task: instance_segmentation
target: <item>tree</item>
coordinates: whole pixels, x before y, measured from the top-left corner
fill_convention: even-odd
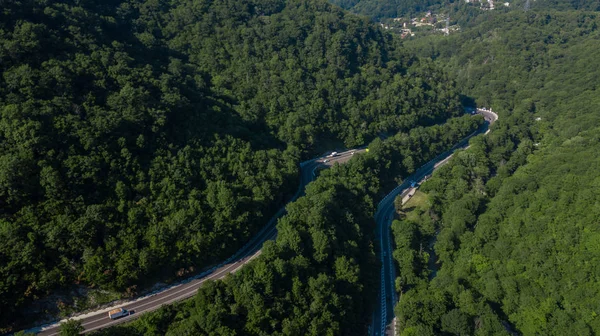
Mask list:
[[[448,312],[441,317],[441,324],[442,330],[455,335],[468,335],[472,334],[472,330],[468,316],[463,313],[458,309],[453,309]]]
[[[59,334],[62,336],[76,336],[81,334],[84,330],[84,328],[79,320],[70,319],[65,322],[61,324]]]

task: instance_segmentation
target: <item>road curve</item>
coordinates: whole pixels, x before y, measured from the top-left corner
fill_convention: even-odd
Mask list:
[[[476,113],[482,115],[486,121],[485,125],[461,141],[451,149],[441,154],[421,167],[413,174],[405,178],[404,182],[398,186],[382,199],[378,206],[375,216],[377,227],[377,236],[379,240],[381,267],[380,276],[380,289],[377,302],[380,303],[375,307],[369,334],[373,336],[392,335],[397,335],[394,311],[394,307],[398,300],[395,285],[396,271],[393,258],[392,239],[390,232],[391,224],[395,213],[394,202],[397,195],[404,197],[419,186],[411,187],[412,180],[419,184],[431,175],[433,171],[448,161],[456,150],[462,148],[468,148],[468,140],[472,137],[482,133],[487,134],[491,125],[498,119],[497,114],[488,109],[477,109]]]
[[[228,259],[213,268],[183,282],[130,301],[89,313],[71,317],[73,319],[81,321],[85,333],[130,321],[144,313],[156,310],[162,306],[194,296],[201,285],[208,280],[222,279],[228,274],[235,272],[260,254],[263,243],[276,237],[276,222],[285,212],[284,206],[269,221],[251,240],[235,254]],[[297,192],[290,201],[294,201],[304,193],[305,186],[312,181],[315,176],[315,172],[318,167],[327,166],[348,161],[354,153],[363,152],[364,148],[340,153],[334,157],[321,157],[306,161],[300,164],[301,170],[301,180]],[[60,330],[60,324],[66,322],[66,319],[47,325],[26,331],[44,336],[51,336],[58,335]],[[129,311],[134,311],[134,314],[115,320],[108,319],[108,311],[120,306]]]

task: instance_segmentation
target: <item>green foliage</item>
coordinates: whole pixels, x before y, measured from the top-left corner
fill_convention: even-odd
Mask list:
[[[453,1],[445,0],[411,0],[407,1],[395,0],[390,1],[380,0],[330,0],[330,2],[354,13],[367,16],[375,20],[379,20],[385,18],[391,18],[414,15],[414,14],[427,11],[429,9],[442,7],[450,5]]]
[[[500,3],[496,3],[494,10],[483,10],[482,7],[488,7],[487,1],[473,1],[435,0],[407,0],[403,1],[397,0],[329,0],[329,2],[354,13],[368,17],[374,21],[385,21],[394,18],[401,18],[406,19],[422,16],[422,14],[429,11],[435,14],[441,13],[449,15],[452,24],[458,24],[463,28],[476,26],[498,16],[508,12],[518,15],[525,11],[525,6],[528,1],[530,10],[548,10],[569,12],[575,10],[596,11],[600,10],[600,0],[538,0],[534,1],[520,0],[511,1],[508,7],[504,6]],[[419,36],[428,35],[426,31],[420,30]]]
[[[470,322],[467,316],[458,309],[453,309],[448,312],[441,317],[441,322],[442,330],[450,334],[455,335],[467,335],[471,334],[471,329]]]
[[[383,140],[376,139],[369,147],[369,153],[359,154],[343,165],[336,165],[322,172],[316,181],[307,186],[306,195],[287,206],[287,214],[278,221],[278,235],[275,242],[267,242],[256,259],[223,281],[211,282],[201,288],[193,301],[179,308],[175,317],[158,332],[169,335],[203,334],[216,335],[365,335],[378,281],[377,263],[372,243],[375,225],[373,221],[374,199],[389,189],[381,185],[394,186],[393,181],[411,170],[402,164],[407,157],[412,157],[418,167],[481,126],[481,119],[466,116],[449,120],[445,125],[421,128]],[[153,313],[141,317],[140,321],[124,327],[110,328],[106,333],[132,332],[147,333]],[[433,152],[425,151],[433,147]]]
[[[79,320],[75,320],[71,319],[61,324],[59,334],[61,336],[79,336],[84,329]]]
[[[459,78],[459,84],[481,104],[491,105],[502,112],[489,135],[473,138],[469,149],[458,153],[421,188],[431,200],[431,208],[424,212],[435,225],[436,235],[425,229],[427,223],[422,216],[411,216],[419,222],[395,231],[397,240],[406,238],[405,231],[417,228],[411,239],[411,245],[434,243],[428,252],[436,258],[437,272],[431,280],[424,275],[432,274],[418,268],[413,272],[421,277],[403,295],[396,310],[403,333],[415,330],[430,330],[437,334],[504,335],[515,332],[525,335],[592,335],[600,331],[596,313],[598,306],[594,300],[600,287],[596,281],[598,252],[593,243],[598,229],[600,158],[600,120],[597,113],[600,103],[596,96],[599,63],[591,54],[598,37],[596,13],[531,11],[526,13],[514,12],[488,16],[488,20],[444,40],[433,37],[410,43],[412,47],[431,55]],[[407,245],[398,244],[398,255]]]
[[[393,253],[394,258],[398,263],[398,276],[396,283],[398,291],[402,292],[406,290],[408,286],[415,285],[419,279],[417,275],[418,271],[425,268],[423,264],[426,264],[426,260],[424,260],[424,256],[420,254],[420,249],[417,243],[420,240],[418,236],[419,233],[416,227],[416,223],[409,221],[395,221],[391,224],[395,239],[395,245],[396,249]]]
[[[402,132],[393,138],[399,145],[414,127],[435,125],[462,113],[454,83],[432,63],[408,56],[396,42],[366,21],[319,1],[159,1],[115,0],[108,1],[3,1],[0,16],[0,235],[0,300],[2,324],[21,323],[28,304],[58,289],[77,284],[112,290],[130,295],[159,279],[172,279],[204,268],[232,254],[252,236],[295,190],[300,159],[333,142],[354,146]],[[387,163],[402,170],[397,175],[416,168],[415,156],[436,152],[439,148],[428,148],[429,139],[416,136],[406,156]],[[323,263],[333,247],[328,244],[331,232],[311,232],[317,242],[315,260]],[[351,258],[334,261],[341,278],[354,279]],[[441,149],[456,138],[433,134]],[[315,288],[328,285],[331,279],[315,277]]]
[[[534,4],[531,8],[548,8],[556,10],[561,10],[565,11],[572,10],[579,10],[596,11],[600,10],[600,2],[597,0],[570,0],[566,1],[550,0],[544,0]]]
[[[595,47],[600,36],[598,26],[600,19],[596,13],[573,11],[562,12],[550,11],[512,11],[508,13],[492,13],[478,18],[473,28],[447,37],[435,36],[410,41],[405,44],[421,56],[434,58],[453,75],[463,93],[475,97],[478,104],[484,106],[491,106],[499,110],[527,110],[547,118],[571,118],[577,109],[585,105],[581,100],[588,100],[586,96],[581,96],[580,102],[571,99],[574,93],[579,96],[583,92],[596,89],[598,83],[594,80],[599,75],[598,68],[590,65],[598,62],[593,56]],[[594,114],[588,114],[589,125],[593,126],[598,120]]]

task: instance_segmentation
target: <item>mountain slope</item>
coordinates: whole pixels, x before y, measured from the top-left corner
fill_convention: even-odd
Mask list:
[[[36,313],[29,305],[59,288],[93,288],[116,291],[127,297],[160,279],[173,279],[224,259],[244,243],[295,190],[299,159],[324,147],[361,145],[374,138],[441,122],[462,112],[454,83],[429,63],[406,55],[392,39],[365,21],[319,1],[110,1],[60,2],[26,1],[4,2],[0,18],[0,167],[0,237],[5,243],[0,248],[0,303],[4,325],[32,319],[18,312]],[[95,303],[91,301],[71,303],[66,294],[46,301],[66,311]]]
[[[501,116],[489,135],[472,140],[470,149],[460,153],[421,187],[429,201],[418,210],[401,216],[396,223],[396,240],[409,248],[411,259],[397,250],[397,260],[402,270],[409,270],[413,273],[397,280],[398,290],[403,293],[396,310],[402,335],[464,334],[487,335],[506,335],[516,333],[526,335],[594,335],[600,327],[596,314],[598,306],[594,299],[599,289],[596,262],[600,251],[596,243],[600,195],[597,187],[600,174],[598,167],[600,144],[600,101],[597,97],[599,61],[593,54],[599,37],[598,28],[600,18],[594,12],[532,10],[526,13],[515,12],[488,15],[485,21],[459,34],[445,38],[430,37],[406,44],[424,55],[431,55],[450,72],[456,75],[463,90],[480,104],[491,105]]]

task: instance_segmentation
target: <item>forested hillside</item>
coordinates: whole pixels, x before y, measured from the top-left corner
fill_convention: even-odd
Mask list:
[[[254,234],[297,187],[298,162],[321,148],[362,145],[378,136],[389,136],[422,125],[432,125],[461,114],[458,95],[451,81],[428,62],[409,57],[392,39],[361,18],[352,16],[321,1],[262,1],[258,0],[186,1],[99,0],[95,1],[3,1],[0,16],[0,236],[0,313],[3,325],[22,322],[21,308],[57,289],[78,285],[134,295],[142,286],[196,271],[228,256]]]
[[[379,275],[373,243],[375,226],[373,218],[374,208],[382,192],[393,188],[395,179],[407,175],[478,128],[483,122],[482,118],[466,116],[452,119],[442,126],[417,128],[408,133],[400,133],[383,141],[377,139],[369,145],[369,153],[356,155],[351,161],[324,171],[307,189],[306,195],[287,207],[288,213],[278,221],[278,235],[276,241],[267,243],[257,259],[223,281],[210,282],[201,288],[194,299],[173,307],[166,307],[142,317],[129,325],[114,327],[98,333],[105,335],[365,335],[371,315],[372,304],[376,301]]]
[[[330,2],[354,13],[369,17],[376,21],[385,18],[394,18],[426,11],[431,8],[442,8],[451,4],[453,2],[446,0],[387,0],[330,0]]]
[[[600,1],[596,0],[544,0],[533,3],[532,8],[560,10],[565,10],[563,11],[572,10],[577,10],[596,11],[600,10]]]
[[[533,112],[537,108],[550,117],[577,112],[560,110],[560,105],[564,99],[576,103],[572,97],[594,90],[599,83],[595,80],[598,70],[593,65],[598,64],[594,55],[600,35],[598,28],[600,21],[598,13],[573,11],[560,12],[556,11],[532,11],[528,12],[514,11],[504,14],[494,13],[479,17],[476,26],[461,33],[447,37],[441,36],[432,36],[407,42],[405,45],[422,57],[432,57],[455,78],[462,92],[477,99],[480,105],[506,109],[511,109],[520,104],[527,104]]]
[[[433,37],[409,44],[423,54],[431,55],[457,77],[463,89],[480,103],[492,106],[500,112],[500,118],[490,134],[473,139],[469,149],[460,153],[421,187],[427,199],[418,208],[401,210],[400,219],[393,223],[397,249],[394,255],[401,270],[396,287],[402,294],[396,312],[402,335],[507,335],[515,333],[525,335],[593,335],[600,332],[597,297],[599,291],[597,262],[600,252],[597,242],[600,210],[600,101],[597,94],[600,63],[594,55],[599,37],[597,28],[600,21],[596,13],[531,11],[492,15],[487,20],[471,30],[443,39]]]
[[[510,11],[523,12],[526,7],[531,10],[573,11],[573,10],[596,11],[600,10],[600,0],[516,0],[508,1],[508,6],[495,2],[495,9],[490,11],[481,9],[490,5],[487,0],[477,1],[425,0],[408,0],[404,1],[396,0],[329,0],[329,2],[349,11],[369,18],[374,21],[384,21],[391,18],[401,18],[405,19],[412,18],[429,11],[436,14],[442,13],[450,16],[452,24],[459,24],[462,29],[475,26],[479,23],[486,21],[488,17],[493,17]]]

